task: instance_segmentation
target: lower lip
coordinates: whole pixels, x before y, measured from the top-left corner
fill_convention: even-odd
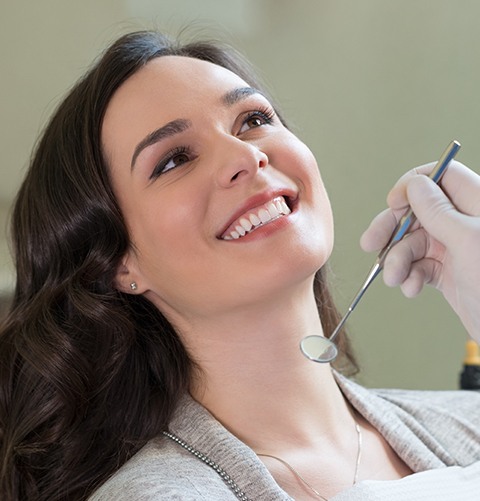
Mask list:
[[[265,238],[282,229],[290,224],[292,215],[294,214],[293,210],[289,215],[283,215],[269,222],[257,227],[256,229],[237,239],[227,240],[221,240],[225,242],[237,244],[242,243],[246,243],[254,240],[261,239]]]

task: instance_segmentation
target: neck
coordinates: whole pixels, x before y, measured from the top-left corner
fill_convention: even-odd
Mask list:
[[[298,295],[286,294],[268,307],[259,304],[235,313],[231,312],[223,319],[216,318],[214,325],[202,324],[194,328],[195,335],[189,335],[187,344],[196,357],[202,369],[201,379],[192,389],[192,395],[201,403],[229,430],[255,450],[274,451],[277,445],[282,447],[298,447],[329,437],[333,442],[347,427],[352,428],[352,415],[333,377],[330,366],[309,361],[301,354],[299,347],[300,340],[307,334],[322,334],[322,327],[312,292]]]

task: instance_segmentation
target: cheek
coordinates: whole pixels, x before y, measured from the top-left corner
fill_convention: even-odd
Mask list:
[[[187,307],[186,295],[192,288],[192,284],[204,281],[204,267],[197,265],[204,253],[199,249],[201,243],[192,237],[191,219],[181,218],[179,212],[168,218],[151,217],[147,220],[143,220],[141,224],[131,236],[137,250],[136,255],[138,269],[141,275],[142,284],[147,289],[146,296],[151,301],[165,314],[173,321],[177,317],[173,316],[175,311],[181,311],[183,307]]]
[[[179,219],[181,215],[180,211],[168,209],[168,200],[161,196],[157,196],[150,190],[140,190],[134,180],[128,190],[126,188],[120,192],[119,203],[126,223],[131,244],[137,257],[137,263],[143,274],[147,275],[147,270],[169,256],[169,249],[178,239],[180,228]]]
[[[304,196],[303,201],[310,209],[307,214],[309,233],[308,238],[312,245],[312,248],[317,248],[318,256],[322,258],[322,265],[332,252],[334,232],[333,217],[330,201],[325,186],[323,182],[317,162],[311,150],[302,142],[295,138],[297,140],[291,140],[290,143],[285,143],[289,152],[290,165],[292,165],[291,176],[296,177],[297,181],[302,188]]]
[[[137,249],[140,258],[139,262],[147,269],[166,270],[171,269],[176,263],[180,263],[188,258],[192,259],[191,244],[193,236],[199,232],[198,220],[201,213],[187,198],[182,204],[178,201],[174,204],[165,203],[150,205],[146,210],[139,212],[131,220],[130,228],[132,241]]]
[[[319,177],[318,166],[315,158],[312,152],[307,145],[286,129],[283,134],[279,134],[276,139],[274,144],[275,150],[275,160],[282,163],[289,170],[291,175],[297,173],[299,177],[312,176],[312,180]]]
[[[316,159],[311,150],[293,134],[288,134],[286,138],[280,144],[279,158],[281,157],[285,169],[287,174],[298,182],[305,192],[308,200],[315,204],[323,207],[324,212],[331,212],[330,203],[320,172]]]

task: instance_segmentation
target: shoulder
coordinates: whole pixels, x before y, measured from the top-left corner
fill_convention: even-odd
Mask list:
[[[465,465],[480,460],[480,392],[468,391],[428,391],[384,389],[382,390],[373,390],[376,395],[390,404],[393,411],[413,430],[427,443],[431,438],[454,458],[455,463]]]
[[[386,389],[374,389],[373,392],[382,399],[389,402],[397,408],[406,412],[413,416],[419,421],[429,425],[429,426],[442,428],[454,423],[457,426],[467,429],[472,427],[480,431],[480,392],[472,391],[432,391],[410,390]]]
[[[432,391],[389,389],[368,389],[337,375],[339,384],[346,397],[365,418],[380,432],[403,459],[409,458],[411,467],[415,467],[415,471],[443,466],[467,465],[480,460],[480,392],[470,391]]]
[[[341,376],[336,375],[339,385],[349,399],[363,403],[373,403],[377,405],[381,402],[383,408],[401,416],[408,415],[432,428],[437,427],[441,428],[448,427],[449,423],[462,428],[480,430],[480,391],[455,390],[451,391],[417,390],[366,388]]]
[[[202,465],[196,457],[176,446],[164,437],[158,437],[150,442],[126,463],[89,497],[89,501],[125,501],[134,499],[139,501],[176,500],[188,501],[193,500],[224,500],[235,499],[227,487],[213,469],[198,467]]]

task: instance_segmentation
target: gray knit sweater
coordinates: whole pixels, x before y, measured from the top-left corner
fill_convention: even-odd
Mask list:
[[[368,390],[342,377],[337,377],[338,383],[347,399],[385,438],[402,460],[416,473],[398,481],[363,481],[334,497],[331,501],[359,501],[480,500],[480,392],[451,391],[447,392],[388,390]],[[268,500],[292,500],[278,485],[253,451],[230,433],[199,404],[189,397],[185,396],[170,426],[170,431],[182,444],[165,435],[152,440],[131,459],[91,496],[90,501],[107,501],[200,500],[223,501],[238,499],[267,501]]]

